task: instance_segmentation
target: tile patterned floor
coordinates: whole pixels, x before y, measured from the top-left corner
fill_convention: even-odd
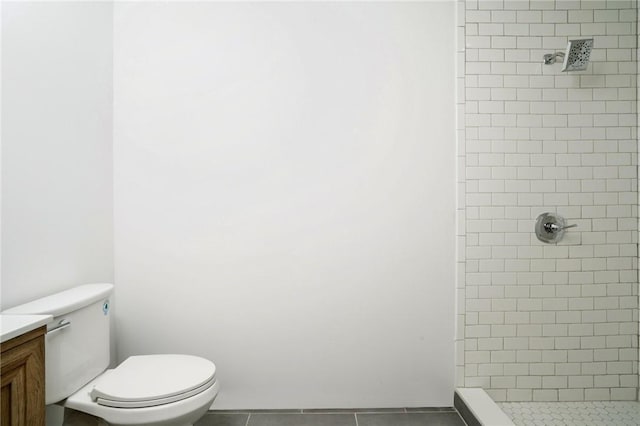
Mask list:
[[[260,411],[211,411],[193,426],[465,426],[464,422],[454,408],[446,408],[427,408],[421,409],[413,408],[357,410],[312,410]]]
[[[640,426],[640,403],[631,401],[617,402],[547,402],[498,403],[503,411],[512,419],[516,426],[627,426]]]

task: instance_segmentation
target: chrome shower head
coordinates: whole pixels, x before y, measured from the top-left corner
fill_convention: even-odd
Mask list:
[[[566,52],[557,52],[553,54],[544,54],[544,64],[548,65],[556,63],[557,58],[563,58],[563,72],[570,71],[582,71],[587,69],[591,52],[593,45],[593,39],[580,39],[576,40],[569,40],[567,47]]]
[[[593,45],[593,39],[581,39],[577,40],[570,40],[567,46],[566,52],[564,56],[563,67],[562,71],[582,71],[587,69],[588,64]]]

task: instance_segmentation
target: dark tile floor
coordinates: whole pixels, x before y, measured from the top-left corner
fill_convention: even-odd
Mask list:
[[[285,410],[263,411],[213,411],[208,413],[193,426],[465,426],[465,423],[455,409],[448,408],[418,408],[343,410]]]

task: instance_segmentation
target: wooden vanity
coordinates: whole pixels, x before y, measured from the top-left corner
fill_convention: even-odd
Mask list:
[[[52,317],[44,315],[1,315],[0,320],[2,331],[2,340],[0,344],[0,375],[1,387],[0,426],[45,426],[45,344],[46,324]]]

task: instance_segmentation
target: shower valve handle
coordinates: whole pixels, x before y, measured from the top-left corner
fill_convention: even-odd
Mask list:
[[[569,228],[573,228],[578,226],[579,225],[575,224],[561,226],[555,223],[549,222],[543,225],[546,232],[552,233],[561,231]]]
[[[535,231],[536,236],[541,242],[548,243],[558,243],[563,237],[566,229],[576,227],[576,224],[567,225],[566,220],[561,216],[553,212],[546,212],[539,215],[536,220]]]

